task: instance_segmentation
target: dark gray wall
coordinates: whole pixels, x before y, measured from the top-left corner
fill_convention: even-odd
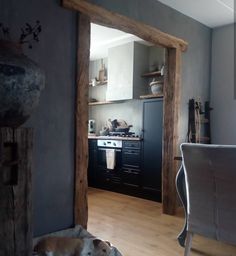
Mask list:
[[[24,49],[25,54],[34,60],[44,69],[46,76],[46,85],[45,89],[42,93],[39,106],[25,126],[33,127],[35,132],[34,139],[33,170],[33,215],[34,235],[38,235],[70,227],[73,223],[74,158],[74,119],[73,115],[74,107],[75,56],[76,52],[75,47],[76,42],[75,17],[75,13],[67,10],[60,7],[60,1],[53,0],[34,0],[30,1],[26,0],[1,0],[0,5],[0,22],[4,22],[5,25],[10,27],[13,39],[17,39],[20,34],[20,28],[25,22],[34,23],[38,18],[41,22],[43,31],[40,36],[40,43],[34,45],[32,50]]]
[[[68,227],[73,224],[73,203],[74,175],[73,171],[74,163],[73,155],[74,143],[74,123],[73,114],[75,57],[76,57],[75,43],[76,25],[74,12],[66,10],[60,7],[60,1],[52,0],[0,0],[0,20],[10,27],[15,38],[19,35],[20,25],[26,22],[33,23],[37,18],[41,21],[43,28],[41,42],[30,51],[25,48],[25,53],[44,68],[46,75],[46,87],[41,97],[40,105],[26,125],[33,126],[35,130],[34,147],[33,193],[33,207],[34,234],[38,235]],[[187,102],[190,97],[199,97],[206,100],[209,95],[209,59],[211,33],[210,29],[191,19],[161,4],[155,0],[144,1],[140,0],[93,0],[98,4],[132,18],[157,27],[168,33],[181,37],[189,42],[188,52],[183,55],[183,88],[181,124],[182,135],[184,138],[187,130]]]
[[[234,75],[235,71],[234,56],[235,49],[234,34],[234,25],[224,26],[213,30],[212,45],[212,69],[211,92],[211,104],[214,109],[212,112],[212,127],[212,142],[218,144],[236,144],[236,100],[234,97],[235,84]]]
[[[187,52],[183,54],[183,61],[182,82],[183,86],[182,95],[182,101],[180,121],[181,141],[185,139],[187,132],[187,126],[188,108],[187,104],[190,97],[199,98],[204,101],[209,99],[210,67],[211,37],[211,29],[192,19],[166,6],[155,0],[144,1],[144,0],[96,0],[90,0],[90,2],[103,6],[112,11],[114,11],[134,19],[148,24],[158,28],[165,32],[176,36],[186,40],[190,44]]]

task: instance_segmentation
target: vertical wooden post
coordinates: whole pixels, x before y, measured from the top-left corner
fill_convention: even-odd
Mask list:
[[[90,19],[86,15],[79,13],[78,24],[78,31],[77,74],[77,83],[76,90],[77,88],[76,98],[76,114],[75,118],[76,126],[76,148],[75,171],[75,224],[79,224],[86,228],[87,228],[88,215],[87,194],[88,183],[87,180],[88,156],[88,140],[87,136],[88,132],[88,95],[89,73],[89,66],[90,44]]]
[[[177,195],[175,184],[175,180],[178,169],[178,162],[174,160],[174,157],[178,155],[179,149],[179,134],[178,130],[179,126],[180,100],[181,90],[180,86],[181,82],[181,50],[178,48],[167,48],[167,74],[165,75],[164,90],[164,116],[163,151],[163,163],[162,167],[163,171],[163,213],[174,215],[176,211]]]
[[[31,198],[32,192],[31,167],[33,134],[32,129],[26,128],[22,128],[14,130],[10,128],[0,128],[0,255],[9,256],[22,256],[20,255],[32,256],[32,219],[31,215],[32,211],[32,202]]]

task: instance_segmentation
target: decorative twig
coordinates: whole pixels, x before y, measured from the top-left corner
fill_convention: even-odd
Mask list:
[[[33,26],[32,26],[28,23],[25,24],[25,27],[21,28],[21,34],[19,39],[19,43],[22,44],[27,44],[30,49],[32,49],[32,41],[39,42],[39,34],[40,34],[42,30],[41,26],[40,21],[37,20],[35,25]],[[10,39],[10,30],[7,26],[6,28],[3,23],[0,23],[0,38],[2,35],[3,39],[5,37],[8,39]]]
[[[28,46],[31,50],[32,48],[32,41],[39,42],[39,38],[38,36],[42,30],[40,23],[41,22],[37,20],[35,26],[32,26],[28,23],[26,23],[24,28],[21,28],[21,35],[19,40],[20,44],[28,44]]]

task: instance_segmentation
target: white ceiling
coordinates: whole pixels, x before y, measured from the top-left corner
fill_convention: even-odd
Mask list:
[[[234,23],[234,17],[235,13],[234,6],[234,0],[157,0],[160,2],[194,19],[202,23],[207,26],[212,28],[228,24]]]
[[[138,41],[147,45],[151,45],[150,44],[135,36],[131,34],[126,33],[119,30],[113,29],[95,24],[91,23],[91,39],[90,56],[90,60],[94,60],[107,57],[108,55],[108,48],[112,47],[126,43],[133,41]]]
[[[224,25],[233,23],[235,14],[234,9],[234,0],[157,0],[160,2],[171,7],[184,14],[202,23],[207,26],[212,28]],[[108,48],[132,41],[138,41],[148,45],[150,45],[139,38],[131,34],[128,34],[118,30],[109,28],[94,24],[91,24],[91,38],[90,59],[93,60],[107,57],[108,53]]]

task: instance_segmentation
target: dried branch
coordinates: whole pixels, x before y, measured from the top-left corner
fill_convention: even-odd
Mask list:
[[[26,23],[24,28],[21,28],[21,33],[20,38],[19,40],[20,44],[28,44],[28,47],[31,48],[32,48],[32,41],[39,42],[39,37],[37,36],[41,33],[42,29],[41,26],[40,21],[37,20],[35,26],[32,26],[28,23]]]

